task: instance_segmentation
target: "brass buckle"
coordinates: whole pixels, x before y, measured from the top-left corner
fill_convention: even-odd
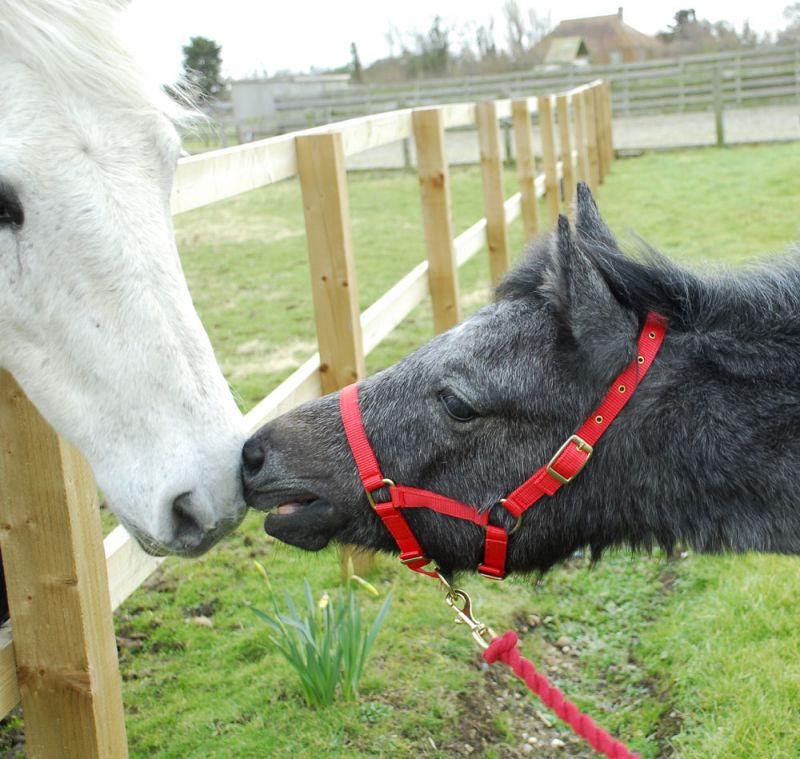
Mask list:
[[[394,487],[395,483],[391,479],[385,478],[382,481],[382,486],[376,488],[372,491],[367,491],[365,490],[367,498],[372,508],[375,509],[376,505],[375,501],[373,497],[372,493],[385,487]]]
[[[546,468],[547,473],[563,484],[569,484],[583,469],[593,454],[593,447],[577,435],[573,434],[567,440],[550,460]],[[587,456],[580,467],[571,477],[567,478],[556,471],[553,467],[556,461],[571,443],[574,443],[579,451],[587,451]]]

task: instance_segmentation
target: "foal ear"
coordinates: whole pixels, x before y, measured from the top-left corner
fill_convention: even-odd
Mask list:
[[[587,184],[580,182],[577,187],[577,192],[575,208],[575,226],[579,241],[588,245],[600,246],[607,251],[618,251],[618,245],[611,231],[602,218],[591,192]]]
[[[569,222],[565,216],[561,215],[558,222],[550,264],[549,281],[547,289],[562,338],[576,345],[583,355],[589,354],[601,373],[610,365],[616,365],[621,342],[625,343],[635,331],[635,316],[617,301],[595,265],[573,235]],[[603,224],[609,240],[613,242],[611,234]],[[596,207],[589,197],[597,219]]]

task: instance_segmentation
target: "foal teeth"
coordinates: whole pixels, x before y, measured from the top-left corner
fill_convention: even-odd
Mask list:
[[[301,504],[297,503],[285,503],[287,504],[282,504],[277,507],[276,512],[279,515],[289,515],[295,512],[301,508]]]

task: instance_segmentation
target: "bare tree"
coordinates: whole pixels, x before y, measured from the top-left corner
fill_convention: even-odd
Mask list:
[[[783,13],[784,18],[791,24],[800,24],[800,2],[796,2],[785,7]]]
[[[788,23],[787,27],[777,33],[777,42],[784,44],[795,43],[800,41],[800,2],[796,2],[785,7],[783,14]]]
[[[442,75],[446,73],[450,59],[450,40],[451,28],[443,26],[441,17],[437,15],[434,19],[429,30],[425,35],[417,34],[417,46],[421,71],[425,74],[434,75]]]
[[[550,14],[540,16],[532,7],[525,13],[517,0],[505,0],[503,7],[503,12],[506,24],[506,31],[509,53],[513,59],[522,59],[545,36],[552,30]]]
[[[351,42],[350,48],[351,56],[351,61],[350,68],[353,81],[360,84],[363,83],[363,69],[357,47],[355,42]]]
[[[514,59],[521,57],[526,48],[526,25],[523,13],[519,5],[518,0],[505,0],[503,7],[503,12],[506,23],[506,29],[509,51]]]
[[[395,57],[398,48],[402,49],[402,34],[396,26],[393,23],[387,30],[384,35],[385,40],[389,49],[389,57]]]
[[[494,19],[490,18],[488,25],[480,25],[476,31],[476,43],[479,60],[483,60],[497,55],[497,47],[494,35]]]
[[[551,32],[553,28],[550,12],[545,15],[539,15],[532,7],[528,12],[528,29],[527,34],[528,46],[532,48]]]

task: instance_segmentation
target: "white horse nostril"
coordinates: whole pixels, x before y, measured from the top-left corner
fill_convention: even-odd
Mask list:
[[[171,525],[171,535],[165,545],[169,552],[187,556],[194,556],[205,552],[222,537],[232,531],[241,522],[246,510],[244,506],[239,510],[220,514],[213,509],[212,503],[203,497],[202,491],[186,491],[172,500],[170,517]]]
[[[214,524],[206,526],[201,518],[200,510],[191,492],[184,492],[175,498],[172,504],[172,517],[175,540],[188,546],[194,545],[202,541],[207,532],[214,529]]]

